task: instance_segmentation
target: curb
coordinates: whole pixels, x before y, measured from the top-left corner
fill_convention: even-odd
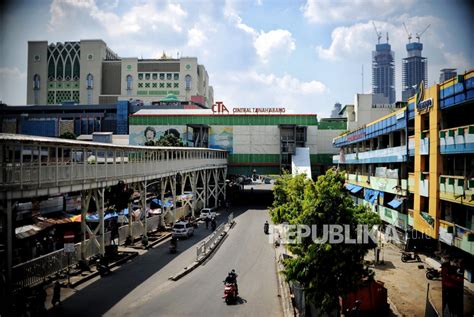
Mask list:
[[[193,262],[193,263],[176,274],[170,277],[169,276],[169,280],[176,281],[191,272],[204,262],[217,248],[223,241],[227,236],[228,231],[230,230],[235,223],[234,221],[228,229],[224,229],[223,233],[215,244],[202,258],[198,260]]]
[[[143,247],[140,242],[137,242],[138,245],[132,244],[134,245],[127,246],[123,245],[123,247],[134,248],[132,249],[143,250],[147,250],[151,248],[157,244],[165,240],[169,237],[171,236],[171,232],[166,232],[165,234],[161,235],[158,239],[151,242],[150,242],[146,248]]]
[[[275,255],[276,259],[275,263],[277,279],[278,283],[280,301],[282,306],[283,316],[286,317],[292,317],[296,316],[295,310],[292,302],[291,295],[291,291],[288,284],[282,275],[281,270],[284,268],[280,261],[279,256],[279,252],[278,248],[275,248]]]
[[[86,276],[75,282],[68,285],[70,288],[74,288],[83,283],[99,275],[99,271],[96,271]],[[124,258],[119,260],[119,261],[113,263],[108,267],[112,268],[122,264],[132,259],[138,255],[138,252],[125,252],[130,254]]]

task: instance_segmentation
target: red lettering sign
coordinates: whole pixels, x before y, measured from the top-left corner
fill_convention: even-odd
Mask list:
[[[229,113],[229,111],[226,106],[225,106],[223,102],[219,101],[212,105],[212,109],[213,113],[217,113],[220,114],[225,113]]]

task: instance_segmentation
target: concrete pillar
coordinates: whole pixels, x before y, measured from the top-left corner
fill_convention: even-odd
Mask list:
[[[85,253],[86,251],[86,243],[85,245],[87,230],[86,217],[92,195],[90,190],[86,190],[81,192],[81,236],[82,234],[81,241],[81,259],[84,260],[86,259]]]
[[[142,211],[144,215],[144,219],[143,226],[144,226],[143,235],[146,239],[147,235],[147,212],[146,208],[147,204],[146,205],[147,191],[147,180],[145,180],[141,185],[141,190],[140,195],[141,199]]]

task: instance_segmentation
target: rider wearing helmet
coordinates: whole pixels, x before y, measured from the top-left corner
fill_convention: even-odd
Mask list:
[[[232,269],[231,272],[228,273],[228,275],[225,280],[225,283],[232,284],[234,284],[236,288],[236,293],[238,294],[237,276],[234,269]]]

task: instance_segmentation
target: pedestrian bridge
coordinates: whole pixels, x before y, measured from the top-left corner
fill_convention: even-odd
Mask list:
[[[0,134],[0,199],[10,199],[27,198],[100,188],[115,185],[119,180],[128,184],[158,179],[173,175],[206,170],[212,170],[227,167],[227,151],[204,148],[125,146],[101,143],[11,134]]]
[[[219,201],[225,201],[226,195],[227,151],[204,148],[127,146],[53,138],[8,134],[0,134],[0,195],[2,215],[1,223],[5,224],[7,260],[6,267],[6,283],[11,290],[14,284],[21,287],[32,285],[64,268],[65,250],[60,250],[48,255],[13,266],[12,256],[14,248],[16,209],[16,202],[43,199],[53,195],[59,195],[71,192],[81,192],[81,243],[75,246],[76,260],[88,258],[98,253],[105,254],[105,246],[110,242],[110,234],[104,226],[105,206],[105,188],[122,182],[139,194],[140,208],[139,220],[132,219],[132,211],[129,215],[128,225],[120,228],[119,236],[147,239],[147,232],[157,227],[159,221],[171,223],[181,216],[183,211],[191,210],[192,216],[198,207],[216,207]],[[170,207],[162,206],[161,216],[149,217],[147,197],[151,195],[161,197],[161,202],[165,202],[165,195],[174,202]],[[99,221],[95,228],[89,227],[86,218],[90,203],[95,203]],[[56,264],[47,272],[38,273],[38,267],[43,267],[42,261],[51,260]],[[193,197],[180,202],[179,209],[176,203],[178,195]]]

